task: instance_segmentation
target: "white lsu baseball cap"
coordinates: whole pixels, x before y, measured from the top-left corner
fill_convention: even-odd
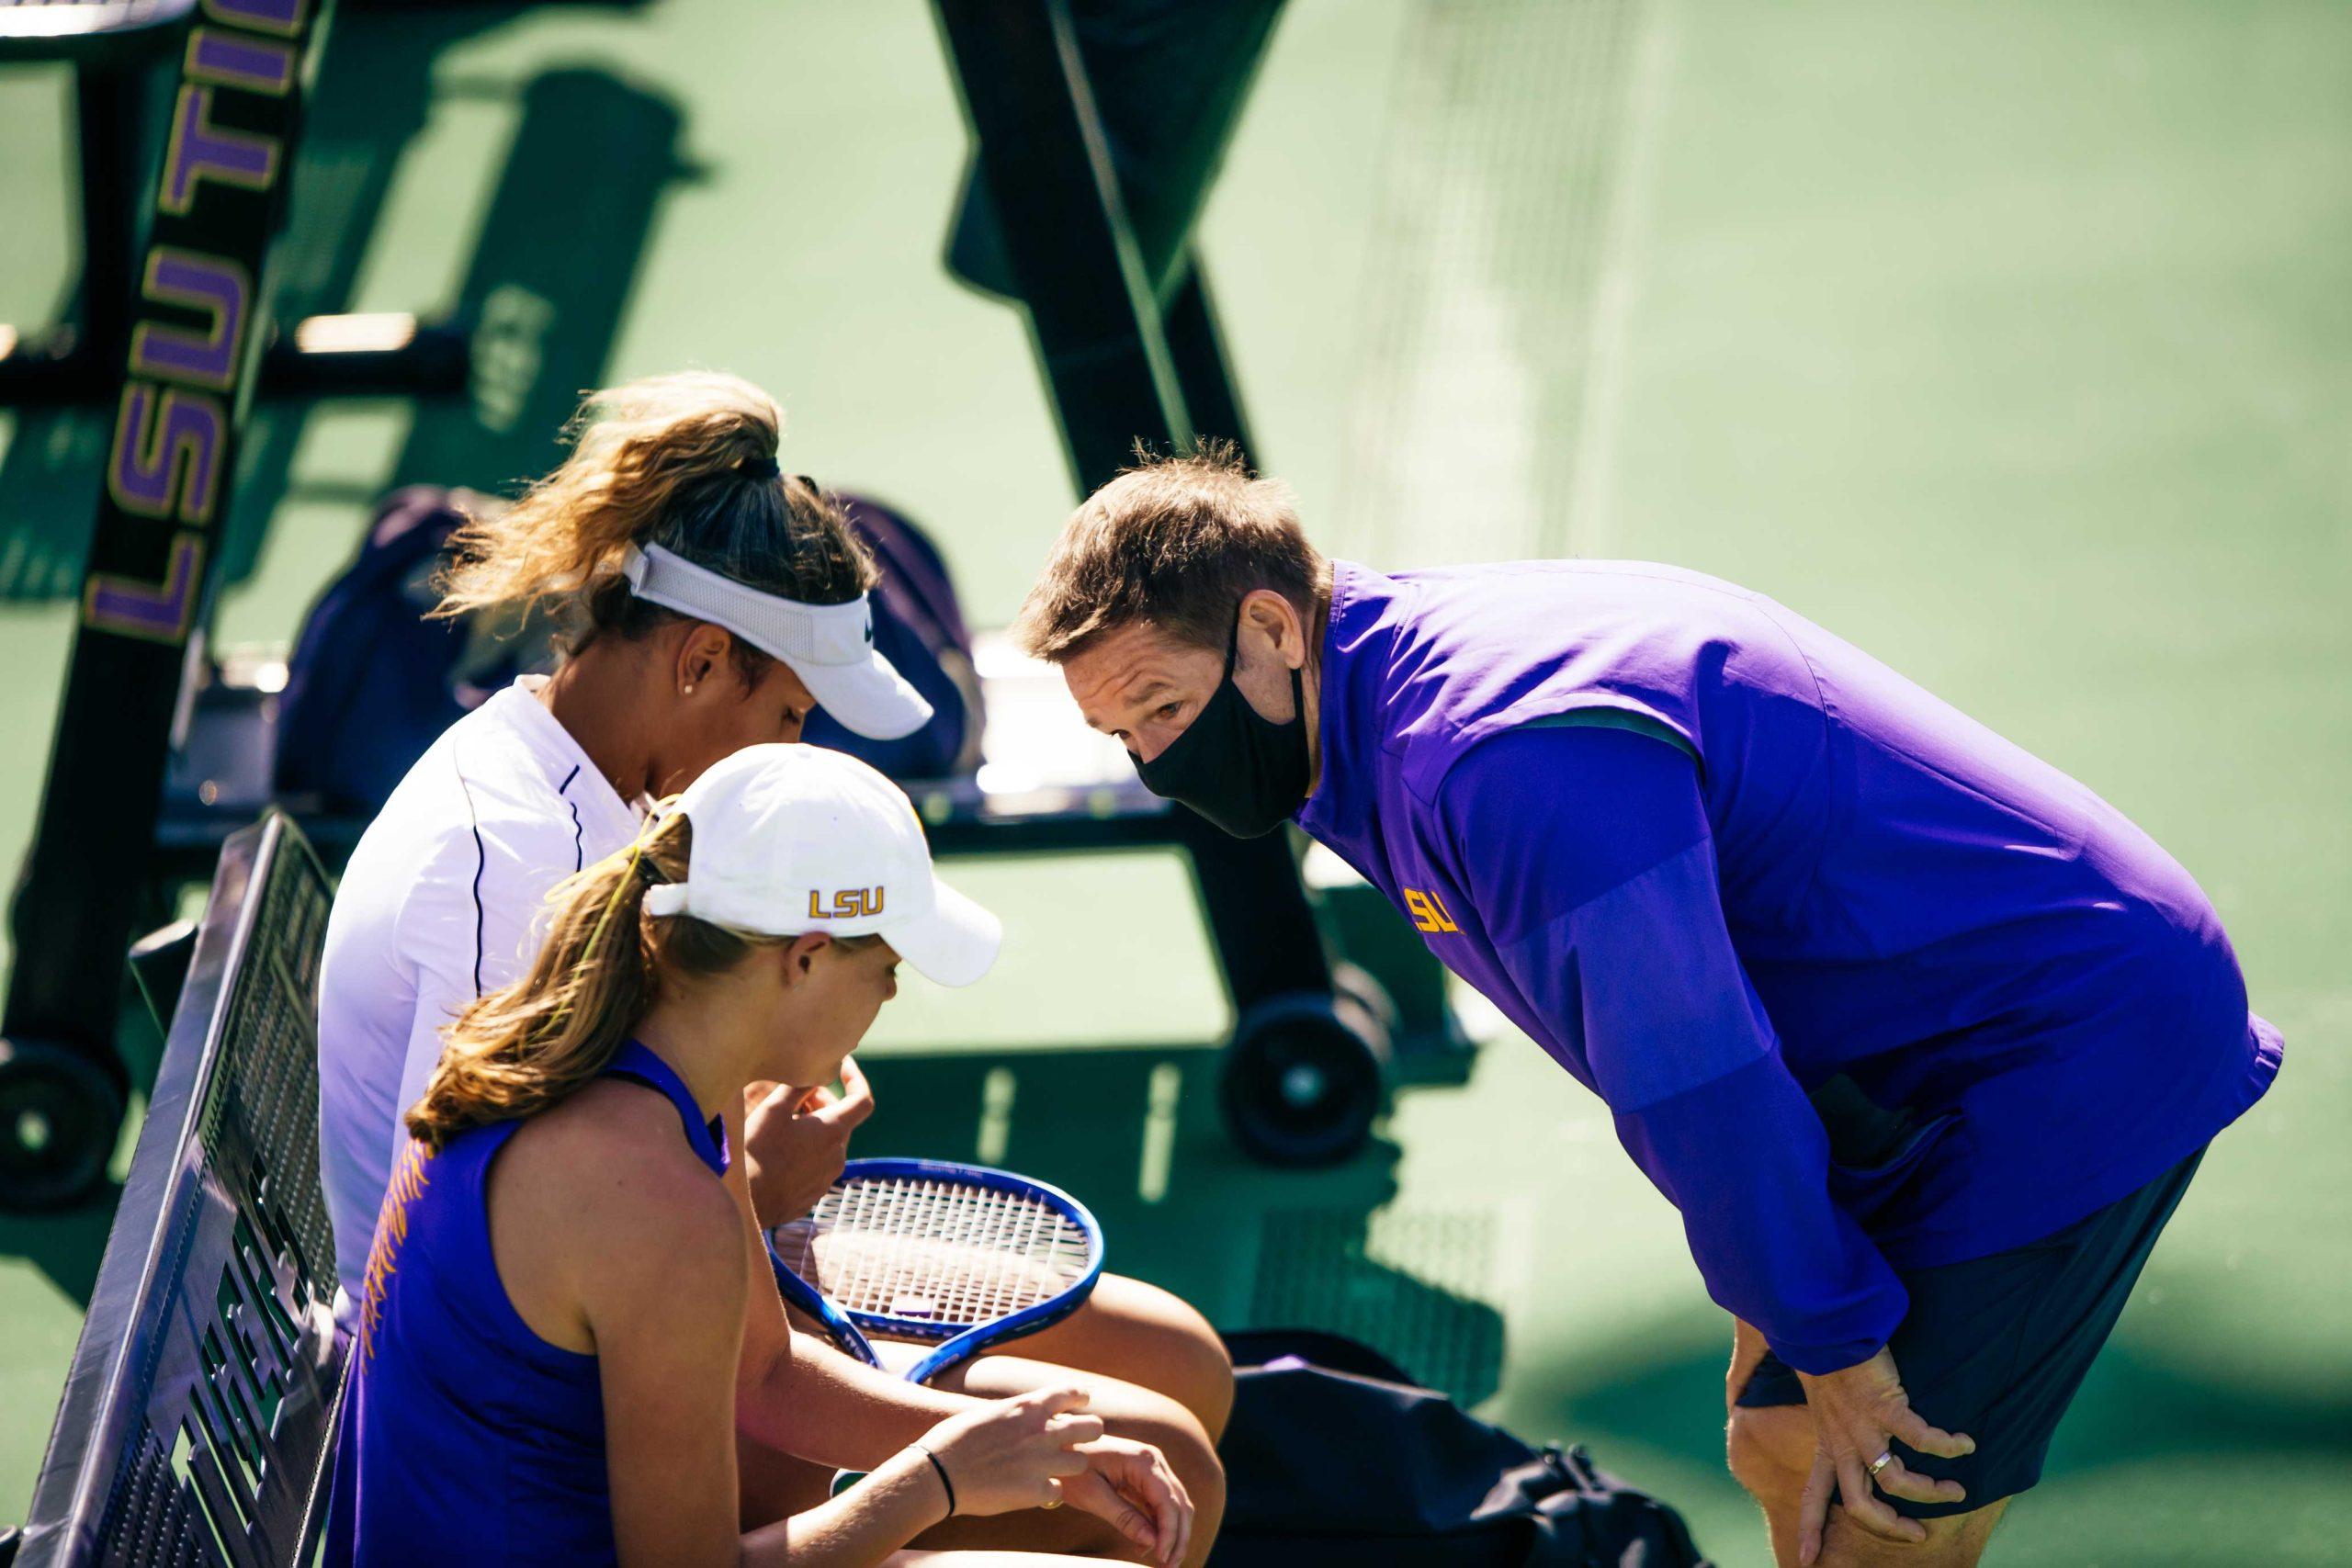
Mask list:
[[[655,545],[629,547],[621,565],[634,596],[724,628],[791,667],[820,705],[852,732],[876,739],[896,739],[913,733],[933,716],[931,704],[876,649],[870,596],[864,594],[840,604],[813,605],[757,590]]]
[[[944,987],[968,986],[989,971],[1001,944],[998,918],[936,878],[922,827],[908,796],[880,773],[844,753],[807,744],[763,744],[739,750],[706,771],[669,808],[688,817],[693,827],[687,877],[647,889],[644,908],[656,917],[685,914],[729,929],[776,937],[821,932],[842,936],[878,935],[920,973]]]

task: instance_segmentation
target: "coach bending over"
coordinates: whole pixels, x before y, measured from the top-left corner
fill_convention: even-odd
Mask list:
[[[2110,805],[1858,650],[1759,594],[1675,568],[1632,562],[1530,562],[1390,575],[1318,555],[1282,488],[1216,453],[1150,464],[1100,489],[1069,521],[1016,626],[1026,649],[1058,665],[1088,722],[1125,742],[1146,785],[1244,837],[1295,821],[1388,895],[1438,954],[1611,1107],[1623,1145],[1678,1210],[1709,1293],[1737,1320],[1728,1395],[1731,1468],[1762,1504],[1781,1562],[1973,1564],[2009,1497],[2035,1484],[2051,1437],[2211,1138],[2263,1095],[2281,1060],[2278,1032],[2250,1012],[2239,968],[2213,909],[2186,872]]]

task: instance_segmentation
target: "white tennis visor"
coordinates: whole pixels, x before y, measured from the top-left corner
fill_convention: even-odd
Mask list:
[[[824,709],[856,735],[893,740],[913,733],[931,718],[933,707],[875,649],[871,604],[865,594],[844,604],[815,606],[763,592],[685,559],[660,545],[630,547],[622,567],[634,596],[726,629],[792,668]]]

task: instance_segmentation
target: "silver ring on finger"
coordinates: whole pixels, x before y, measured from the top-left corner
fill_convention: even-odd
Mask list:
[[[1885,1468],[1894,1462],[1894,1458],[1890,1450],[1883,1452],[1868,1465],[1868,1475],[1874,1481]]]

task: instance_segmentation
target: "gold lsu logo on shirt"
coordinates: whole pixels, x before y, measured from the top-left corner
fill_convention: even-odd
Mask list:
[[[1408,887],[1402,889],[1402,895],[1416,929],[1426,934],[1458,933],[1459,929],[1453,920],[1442,899],[1432,893]]]
[[[808,917],[816,919],[850,919],[877,917],[884,911],[887,888],[879,886],[874,887],[840,889],[832,894],[830,907],[825,906],[819,892],[811,888],[808,897]]]

